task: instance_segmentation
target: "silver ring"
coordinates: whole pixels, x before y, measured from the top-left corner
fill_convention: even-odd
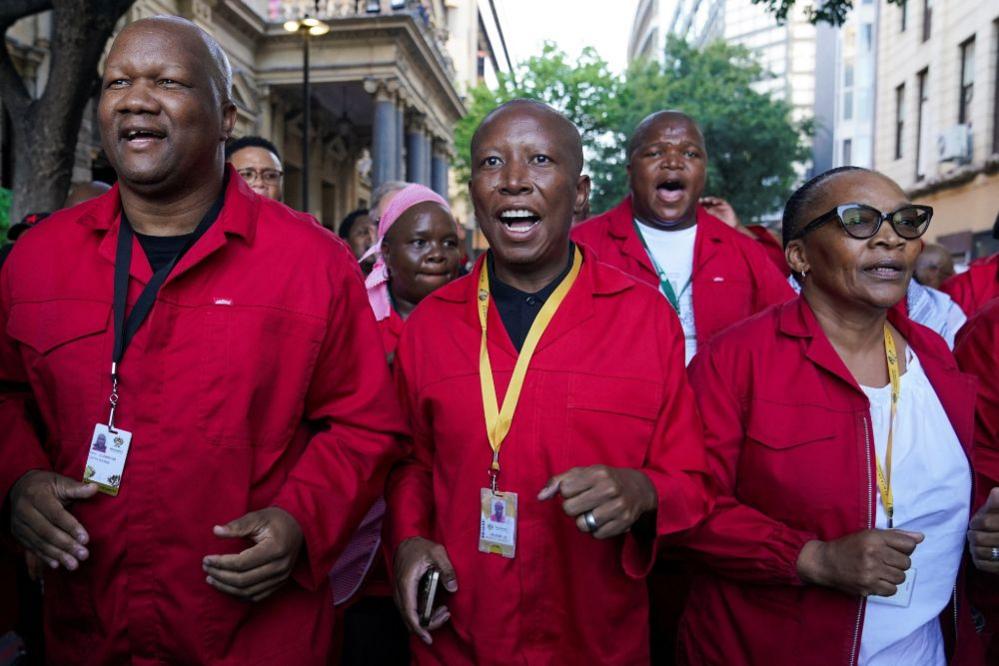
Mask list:
[[[587,527],[589,532],[595,532],[599,528],[599,524],[598,524],[592,511],[588,511],[583,514],[584,521]],[[999,549],[993,549],[993,554],[999,552]],[[998,557],[994,559],[999,559]]]
[[[990,555],[990,559],[993,561],[999,561],[999,547],[992,547],[991,550]]]

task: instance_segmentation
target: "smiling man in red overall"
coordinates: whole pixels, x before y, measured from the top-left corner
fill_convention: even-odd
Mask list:
[[[327,575],[335,557],[380,491],[388,467],[400,453],[401,422],[358,270],[346,246],[308,217],[255,194],[223,159],[223,145],[235,121],[228,62],[214,39],[182,18],[157,18],[135,22],[120,32],[108,55],[99,112],[104,147],[120,178],[112,192],[56,214],[21,239],[0,276],[0,489],[15,537],[45,569],[46,658],[53,663],[326,664],[333,619]],[[39,412],[45,433],[36,432],[27,416]]]
[[[414,641],[414,656],[419,664],[648,664],[647,594],[643,578],[654,560],[656,537],[685,530],[700,520],[709,506],[700,425],[686,379],[680,326],[668,306],[652,289],[597,261],[588,250],[569,244],[573,209],[586,193],[580,175],[582,155],[578,130],[562,116],[544,104],[519,100],[503,105],[487,116],[472,139],[471,199],[491,249],[469,274],[435,291],[421,302],[408,320],[396,356],[397,378],[414,433],[414,452],[393,472],[388,485],[387,539],[394,556],[398,598],[409,626],[424,642]],[[432,566],[439,568],[448,594],[424,629],[416,617],[418,580]]]
[[[661,290],[678,314],[684,329],[688,364],[697,349],[719,331],[775,303],[786,301],[794,295],[783,277],[756,242],[725,224],[697,204],[704,191],[708,158],[703,135],[693,119],[678,111],[660,111],[645,118],[636,129],[627,147],[630,194],[617,207],[574,228],[573,239],[593,249],[599,259]]]

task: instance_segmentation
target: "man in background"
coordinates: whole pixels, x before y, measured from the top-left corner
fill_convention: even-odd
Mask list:
[[[281,201],[283,196],[283,172],[281,159],[278,151],[272,142],[257,136],[246,136],[228,142],[226,149],[226,159],[246,181],[254,192],[271,199]]]

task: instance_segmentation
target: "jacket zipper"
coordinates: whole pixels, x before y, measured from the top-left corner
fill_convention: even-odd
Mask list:
[[[955,583],[953,589],[953,612],[954,630],[954,634],[955,646],[957,642],[958,632],[958,598],[957,583]],[[959,573],[960,576],[960,570]]]
[[[870,529],[874,528],[872,507],[873,495],[871,469],[871,454],[870,431],[867,415],[863,417],[865,440],[865,450],[867,486],[867,528]],[[850,666],[857,664],[857,654],[859,645],[863,612],[866,604],[866,598],[861,598],[858,606],[851,652],[850,659]]]

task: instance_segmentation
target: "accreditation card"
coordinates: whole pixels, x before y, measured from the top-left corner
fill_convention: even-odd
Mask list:
[[[480,552],[502,555],[507,558],[513,558],[515,554],[516,542],[517,508],[517,493],[494,491],[488,488],[481,488],[480,493],[481,508],[480,513],[480,524],[479,547]]]
[[[118,494],[127,455],[129,450],[132,433],[119,429],[112,429],[106,424],[98,423],[95,428],[90,447],[83,479],[84,483],[94,483],[98,485],[98,491],[114,496]]]
[[[872,595],[867,598],[869,603],[877,603],[885,605],[907,608],[910,604],[916,581],[916,568],[910,568],[905,572],[905,581],[897,586],[897,590],[895,594],[891,596],[884,596]]]

